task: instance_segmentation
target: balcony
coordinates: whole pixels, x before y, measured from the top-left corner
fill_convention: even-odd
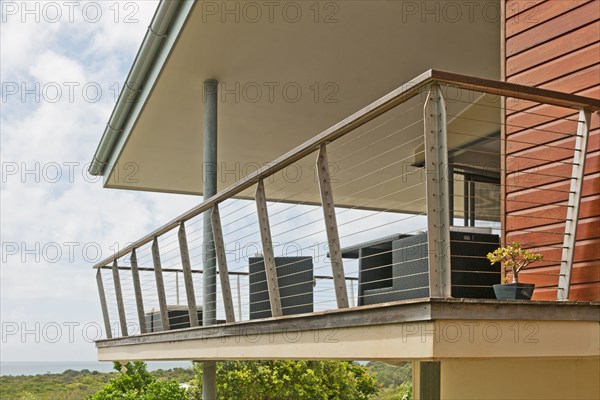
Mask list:
[[[301,348],[310,358],[435,358],[433,350],[417,338],[438,321],[495,320],[506,329],[515,321],[539,320],[549,337],[573,320],[590,322],[589,335],[597,328],[597,304],[568,302],[577,242],[576,238],[592,112],[600,110],[599,100],[433,70],[421,75],[264,166],[250,170],[240,167],[241,177],[230,186],[95,266],[107,339],[97,343],[102,360],[161,359],[211,359],[246,358],[301,357],[281,350],[303,331],[320,339]],[[507,221],[518,226],[519,211],[534,207],[553,210],[534,217],[546,228],[532,233],[512,227],[525,246],[545,254],[543,266],[520,279],[538,281],[539,301],[506,303],[494,300],[491,286],[507,273],[491,267],[485,256],[506,236]],[[526,152],[535,146],[569,153],[558,172],[544,170],[546,164],[556,161],[552,152]],[[357,343],[351,351],[334,344],[325,349],[315,344],[336,343],[335,331],[345,330],[346,343]],[[568,188],[533,187],[532,182],[558,182],[568,180]],[[534,356],[533,350],[515,348],[504,355]],[[377,340],[395,340],[395,351],[377,344]],[[572,354],[586,355],[586,349],[573,342]],[[548,123],[561,119],[561,131],[548,129]],[[522,155],[506,157],[506,148],[523,150]],[[532,135],[555,138],[538,141],[527,139]],[[283,335],[269,342],[268,331]],[[244,336],[246,348],[235,341]],[[231,174],[225,167],[217,174]]]

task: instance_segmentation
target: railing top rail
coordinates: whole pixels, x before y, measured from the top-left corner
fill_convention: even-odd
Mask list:
[[[594,112],[600,111],[600,100],[544,89],[530,87],[522,85],[463,75],[437,70],[429,70],[358,111],[300,145],[279,157],[272,162],[238,181],[157,229],[107,258],[95,264],[93,268],[101,268],[128,254],[133,250],[153,241],[155,237],[160,236],[178,227],[180,223],[188,220],[211,208],[216,204],[233,197],[256,184],[259,180],[265,178],[282,170],[313,152],[318,151],[321,145],[335,140],[361,126],[420,93],[432,83],[440,83],[450,85],[462,89],[515,98],[535,102],[576,109],[582,108]]]
[[[513,98],[563,107],[572,108],[578,110],[582,108],[592,112],[596,112],[600,111],[600,99],[595,99],[552,90],[499,81],[436,70],[430,70],[431,76],[431,80],[436,82],[450,85],[463,89]]]

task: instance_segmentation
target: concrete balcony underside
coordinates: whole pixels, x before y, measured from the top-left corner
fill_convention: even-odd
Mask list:
[[[423,299],[365,306],[348,309],[240,322],[209,327],[190,328],[100,341],[96,343],[100,361],[165,360],[323,359],[370,360],[383,360],[387,361],[500,358],[598,358],[600,354],[600,303],[514,301],[443,299]]]

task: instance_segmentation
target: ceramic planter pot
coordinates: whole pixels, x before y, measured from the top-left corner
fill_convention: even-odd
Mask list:
[[[497,300],[530,300],[532,296],[535,286],[534,284],[522,283],[512,283],[510,284],[497,284],[493,285],[494,290]]]

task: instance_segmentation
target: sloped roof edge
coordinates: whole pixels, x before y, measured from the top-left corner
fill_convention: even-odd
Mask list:
[[[160,73],[195,4],[194,0],[161,0],[157,8],[130,70],[116,104],[112,112],[88,170],[90,174],[96,176],[103,175],[109,162],[123,145],[148,96],[151,92]]]

